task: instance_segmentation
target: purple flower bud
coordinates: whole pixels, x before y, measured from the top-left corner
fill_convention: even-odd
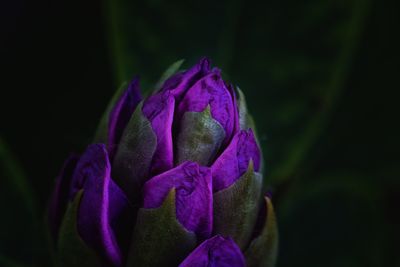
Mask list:
[[[171,189],[175,188],[176,192],[176,213],[178,221],[188,230],[194,232],[202,238],[206,238],[210,236],[212,228],[212,198],[211,175],[209,168],[199,166],[198,164],[191,162],[186,162],[149,180],[144,186],[144,208],[157,208],[161,205]]]
[[[254,170],[258,171],[260,167],[260,151],[259,149],[253,133],[251,129],[247,130],[242,130],[235,135],[229,145],[214,163],[211,168],[212,169],[213,183],[213,188],[214,192],[221,190],[228,187],[234,183],[239,177],[245,173],[248,168],[250,160],[252,160],[254,165]]]
[[[157,85],[158,90],[141,102],[138,79],[134,79],[123,93],[119,90],[113,99],[101,121],[95,139],[106,144],[90,144],[80,158],[72,157],[65,164],[58,178],[49,208],[50,229],[55,241],[59,241],[60,251],[69,251],[60,258],[77,257],[77,249],[84,255],[95,255],[94,259],[105,266],[176,266],[181,262],[181,267],[192,266],[245,266],[244,254],[248,257],[246,249],[251,243],[251,260],[256,263],[262,260],[263,244],[269,244],[270,238],[265,229],[274,224],[269,221],[256,241],[252,242],[260,202],[262,177],[260,173],[261,153],[252,130],[252,119],[247,110],[243,94],[239,92],[240,97],[237,102],[235,88],[222,79],[220,70],[210,67],[210,61],[205,58],[188,70],[179,72],[166,79],[170,73],[175,73],[181,63],[172,65]],[[70,240],[64,235],[75,235]]]
[[[232,239],[228,238],[224,238],[218,235],[217,235],[205,241],[196,248],[178,267],[206,267],[210,266],[221,267],[244,267],[246,266],[244,257],[239,247],[235,243]]]

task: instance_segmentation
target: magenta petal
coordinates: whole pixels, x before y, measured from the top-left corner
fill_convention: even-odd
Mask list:
[[[258,146],[253,133],[251,129],[247,130],[242,130],[235,135],[229,145],[225,150],[218,158],[211,167],[213,180],[213,191],[215,192],[226,188],[233,184],[238,179],[247,171],[250,160],[252,160],[254,165],[254,171],[258,171],[260,167],[260,150]]]
[[[240,130],[239,115],[239,110],[238,106],[236,93],[233,85],[229,83],[225,82],[226,86],[228,89],[232,98],[232,101],[234,109],[233,127],[233,131],[232,135],[234,135]]]
[[[171,189],[175,187],[176,193],[176,213],[178,221],[188,230],[196,233],[201,238],[206,238],[210,236],[212,228],[212,199],[211,174],[209,168],[200,166],[196,163],[190,162],[185,162],[180,165],[151,179],[145,183],[143,191],[144,193],[144,208],[156,208],[160,206]]]
[[[245,267],[245,260],[243,255],[240,249],[231,238],[224,238],[219,235],[217,235],[205,241],[196,248],[178,267],[207,267],[211,266],[216,267]]]
[[[81,156],[77,164],[73,174],[70,188],[70,192],[69,199],[72,200],[77,192],[81,190],[84,186],[86,180],[88,176],[93,175],[93,173],[101,174],[105,171],[102,169],[106,168],[108,157],[106,152],[103,152],[103,148],[106,146],[102,144],[92,144],[87,147],[85,151]]]
[[[188,88],[190,88],[196,81],[204,76],[210,72],[210,62],[208,58],[203,58],[198,63],[188,70],[176,74],[167,79],[163,85],[161,91],[170,91],[176,100],[179,101],[183,95],[184,95]]]
[[[106,148],[101,144],[95,144],[89,146],[78,164],[76,175],[81,176],[84,181],[83,194],[79,208],[77,227],[81,238],[91,247],[99,253],[113,266],[122,266],[123,262],[122,254],[117,234],[122,232],[126,235],[130,218],[129,214],[130,210],[129,204],[124,194],[112,180],[110,176],[110,165]]]
[[[172,130],[172,126],[174,114],[174,107],[175,101],[171,93],[167,91],[165,92],[160,92],[147,98],[145,101],[142,109],[143,113],[151,123],[153,130],[157,137],[157,146],[152,161],[151,173],[154,175],[167,170],[173,167],[173,153]]]
[[[56,180],[55,187],[50,200],[48,215],[49,223],[52,236],[55,242],[57,240],[58,232],[65,211],[68,203],[71,183],[73,173],[79,158],[79,155],[72,155],[67,158]]]
[[[230,140],[235,129],[235,119],[237,116],[237,109],[234,105],[233,97],[221,77],[219,71],[213,69],[213,71],[198,81],[189,89],[177,108],[177,113],[180,117],[186,112],[190,111],[197,112],[203,112],[207,106],[210,105],[211,114],[214,119],[220,123],[225,130],[225,144]]]
[[[123,131],[136,107],[139,103],[141,101],[141,97],[138,78],[134,78],[114,106],[111,112],[109,117],[108,130],[108,142],[107,146],[111,159],[116,149],[123,132]]]

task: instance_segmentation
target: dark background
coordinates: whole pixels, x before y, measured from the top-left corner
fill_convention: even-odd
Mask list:
[[[246,94],[250,110],[255,118],[265,157],[265,188],[272,191],[280,229],[280,252],[278,266],[400,266],[399,247],[400,208],[399,113],[399,11],[397,1],[351,0],[214,1],[131,1],[40,1],[15,0],[1,3],[1,70],[0,180],[0,266],[44,266],[48,260],[43,225],[44,209],[56,176],[65,157],[72,151],[81,152],[90,141],[105,106],[120,82],[138,74],[142,77],[142,90],[149,90],[167,66],[178,59],[186,58],[186,68],[203,56],[209,56],[217,66],[221,67],[228,79],[238,85]]]

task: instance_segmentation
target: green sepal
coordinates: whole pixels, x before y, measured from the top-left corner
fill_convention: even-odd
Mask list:
[[[155,88],[156,91],[160,89],[166,80],[171,76],[178,72],[180,68],[184,61],[184,59],[182,59],[175,62],[167,68],[165,72],[164,72],[159,80],[156,85]]]
[[[250,161],[248,169],[234,184],[227,188],[213,194],[214,204],[214,234],[220,234],[224,236],[230,236],[239,246],[242,250],[249,244],[257,218],[261,196],[262,178],[261,174],[254,172],[253,162]]]
[[[209,104],[203,112],[186,112],[183,116],[181,122],[181,129],[178,136],[176,150],[176,165],[188,160],[196,162],[202,165],[208,166],[212,161],[216,155],[225,137],[225,130],[217,121],[212,118]]]
[[[80,201],[83,193],[83,189],[76,194],[73,200],[68,206],[61,225],[59,233],[59,237],[58,241],[56,259],[56,267],[94,267],[101,266],[99,259],[95,252],[87,246],[84,242],[80,237],[77,228],[77,219]]]
[[[250,114],[248,110],[244,93],[243,93],[239,87],[235,87],[238,94],[238,103],[239,119],[239,123],[240,129],[246,130],[249,128],[251,128],[256,136],[257,138],[256,130],[256,126],[253,118]]]
[[[140,209],[137,218],[137,220],[132,239],[130,251],[128,257],[128,267],[150,267],[154,266],[161,267],[177,266],[196,246],[196,238],[195,234],[185,229],[176,219],[175,194],[175,189],[172,189],[160,207],[153,209]]]
[[[238,100],[237,98],[238,103],[239,121],[239,125],[241,130],[246,130],[250,128],[252,129],[257,143],[260,148],[261,146],[257,132],[257,129],[253,118],[250,114],[247,107],[246,99],[244,94],[239,87],[236,87],[236,91],[238,95]],[[264,168],[262,159],[259,173],[263,173]],[[262,153],[262,149],[260,152]]]
[[[246,261],[248,267],[275,267],[278,250],[278,233],[276,219],[273,207],[271,200],[267,197],[265,197],[266,207],[266,217],[264,225],[260,235],[253,239],[248,248],[245,252]]]
[[[125,192],[134,205],[140,203],[140,191],[149,173],[153,156],[155,152],[157,143],[157,138],[148,119],[143,115],[142,110],[143,100],[135,110],[122,135],[113,163],[113,168],[112,177],[116,182]]]
[[[236,87],[236,91],[238,95],[237,101],[238,100],[239,120],[240,129],[244,129],[253,128],[254,124],[248,112],[247,105],[244,93],[243,93],[239,87]]]
[[[114,94],[106,109],[101,118],[97,128],[93,142],[94,143],[102,143],[106,144],[108,139],[108,129],[109,117],[112,110],[116,103],[128,86],[128,82],[124,82],[118,89]]]

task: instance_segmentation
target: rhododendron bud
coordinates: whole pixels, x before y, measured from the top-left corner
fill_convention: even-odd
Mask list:
[[[206,58],[187,70],[179,71],[180,63],[174,63],[157,85],[155,91],[142,101],[137,78],[116,93],[99,125],[93,144],[89,145],[81,156],[70,156],[57,179],[49,210],[50,229],[55,245],[57,264],[61,266],[138,266],[274,266],[277,247],[277,236],[275,219],[270,199],[266,198],[265,205],[262,200],[262,155],[254,130],[253,121],[247,110],[243,93],[224,80],[219,69],[210,67],[210,62]]]

